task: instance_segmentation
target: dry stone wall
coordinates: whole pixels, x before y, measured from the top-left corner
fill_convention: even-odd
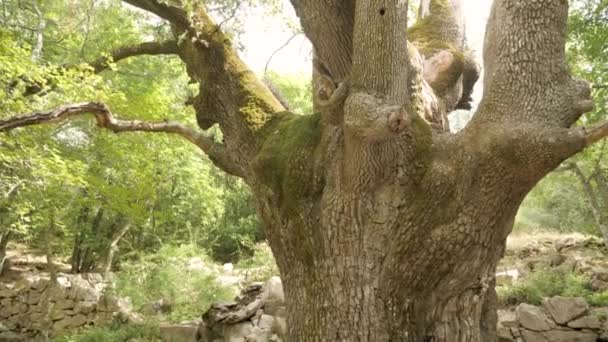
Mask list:
[[[556,296],[544,300],[542,306],[537,306],[526,304],[521,304],[513,311],[505,311],[499,312],[499,323],[498,328],[499,342],[588,342],[605,341],[606,333],[608,329],[606,321],[606,312],[600,309],[591,311],[584,298],[568,298]]]
[[[52,282],[49,277],[30,275],[12,283],[0,283],[0,342],[4,336],[20,334],[25,340],[32,340],[34,336],[47,335],[52,336],[64,331],[89,325],[102,326],[117,318],[126,321],[137,321],[138,317],[131,313],[131,301],[104,294],[105,283],[101,275],[96,273],[87,274],[59,274],[56,282]]]

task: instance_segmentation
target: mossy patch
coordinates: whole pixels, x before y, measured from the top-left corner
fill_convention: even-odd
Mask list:
[[[275,192],[279,197],[279,201],[282,209],[294,208],[298,201],[305,199],[315,192],[313,177],[315,158],[321,137],[320,122],[320,114],[309,115],[305,116],[285,112],[281,114],[278,122],[265,129],[266,138],[254,163],[254,169],[261,181]]]
[[[453,45],[454,35],[453,31],[458,29],[454,24],[451,5],[449,0],[431,0],[431,13],[425,17],[420,19],[412,26],[407,31],[408,39],[426,56],[440,50],[456,50]]]

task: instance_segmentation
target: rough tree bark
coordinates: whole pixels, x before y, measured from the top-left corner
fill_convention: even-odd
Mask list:
[[[201,6],[186,14],[177,1],[125,0],[170,22],[176,35],[177,51],[191,78],[200,84],[200,94],[192,101],[200,128],[206,130],[217,123],[224,134],[222,144],[178,124],[130,122],[113,119],[107,108],[93,103],[0,122],[0,130],[66,118],[76,113],[93,112],[100,126],[119,131],[148,131],[176,133],[198,145],[224,171],[243,178],[256,196],[260,217],[280,270],[286,295],[290,341],[409,341],[490,342],[496,339],[495,269],[521,201],[538,181],[567,158],[608,135],[606,122],[588,131],[570,126],[593,106],[588,85],[571,77],[565,63],[564,51],[568,6],[565,0],[495,0],[486,35],[484,97],[470,124],[456,135],[447,131],[446,112],[465,106],[479,71],[464,47],[461,0],[425,0],[422,19],[407,31],[407,0],[291,0],[315,51],[315,114],[303,117],[288,113],[239,58],[226,37]]]

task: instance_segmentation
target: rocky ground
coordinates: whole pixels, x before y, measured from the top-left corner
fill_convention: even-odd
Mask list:
[[[602,293],[608,289],[608,267],[607,250],[600,239],[579,235],[557,236],[549,234],[543,234],[536,236],[514,236],[509,239],[507,250],[497,273],[497,289],[500,295],[501,290],[523,283],[536,272],[557,272],[587,280],[583,289],[587,294]],[[500,342],[585,342],[608,341],[608,306],[592,306],[578,294],[573,293],[569,296],[555,296],[544,298],[538,306],[525,303],[510,303],[508,298],[500,304],[498,329]]]
[[[500,342],[581,342],[608,341],[608,307],[600,301],[590,302],[575,293],[548,296],[531,303],[523,303],[520,296],[503,296],[533,277],[538,272],[552,270],[586,279],[584,290],[587,299],[592,294],[608,293],[608,251],[599,239],[580,235],[566,235],[538,234],[534,235],[514,235],[509,238],[507,250],[497,272],[497,282],[500,302],[498,332]],[[58,285],[50,286],[44,258],[22,247],[9,252],[10,268],[0,279],[0,341],[34,341],[34,337],[94,325],[102,325],[114,319],[133,324],[141,324],[142,318],[133,312],[127,298],[108,297],[104,290],[108,283],[98,274],[68,275],[68,265],[58,263]],[[232,303],[216,304],[200,318],[178,324],[160,323],[160,333],[163,341],[215,342],[226,341],[281,341],[286,329],[282,287],[279,277],[274,277],[265,283],[257,283],[245,287]],[[223,266],[209,265],[199,258],[191,258],[186,266],[189,271],[217,274],[218,283],[236,288],[246,283],[247,276],[229,264]],[[171,308],[171,304],[160,298],[143,309],[146,316],[160,315]]]

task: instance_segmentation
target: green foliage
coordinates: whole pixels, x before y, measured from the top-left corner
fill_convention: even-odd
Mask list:
[[[237,268],[242,269],[245,271],[247,281],[258,282],[264,282],[274,276],[278,276],[279,274],[278,268],[269,245],[262,243],[254,246],[252,256],[244,259],[237,264]]]
[[[158,326],[153,324],[139,325],[129,325],[115,324],[111,326],[103,328],[97,327],[88,329],[78,334],[70,336],[64,336],[55,338],[51,341],[58,342],[123,342],[127,341],[134,342],[149,342],[160,341],[160,334]]]
[[[594,293],[590,288],[590,280],[583,275],[569,272],[561,268],[549,268],[539,270],[532,273],[521,280],[519,280],[510,285],[497,287],[497,291],[499,302],[503,305],[516,305],[520,303],[526,303],[536,305],[541,305],[543,298],[555,296],[572,297],[584,297],[591,305],[598,306],[608,305],[608,291],[598,293]]]
[[[273,71],[269,71],[265,76],[273,85],[277,87],[281,94],[287,101],[291,107],[291,109],[294,113],[301,114],[310,114],[313,112],[312,103],[312,88],[311,77],[304,75],[289,75],[287,76],[281,75]]]
[[[213,303],[223,300],[229,300],[234,294],[233,289],[221,287],[216,281],[213,273],[207,273],[203,271],[189,271],[186,266],[189,259],[198,257],[205,261],[207,265],[212,265],[207,256],[201,253],[198,247],[191,245],[171,246],[165,245],[157,253],[145,255],[132,261],[123,263],[116,279],[116,291],[119,295],[130,297],[133,301],[134,307],[139,310],[147,303],[161,299],[167,300],[173,304],[173,309],[167,316],[168,320],[175,322],[191,319],[197,317]]]

